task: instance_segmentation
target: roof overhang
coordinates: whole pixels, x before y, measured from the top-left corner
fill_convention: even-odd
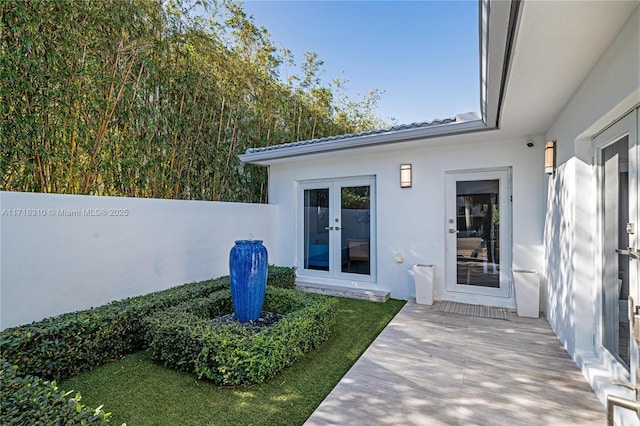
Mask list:
[[[517,34],[514,51],[509,55],[510,61],[504,93],[500,109],[500,130],[503,135],[532,137],[545,134],[560,116],[563,110],[579,89],[640,3],[636,1],[524,1],[520,5]],[[636,32],[640,38],[640,29]]]
[[[500,115],[504,98],[512,54],[515,45],[521,1],[520,0],[504,1],[481,0],[479,13],[480,47],[480,99],[481,111],[486,129],[495,129],[499,128]]]
[[[349,135],[283,144],[253,151],[249,150],[244,154],[240,156],[241,161],[261,165],[268,165],[270,160],[280,159],[315,153],[324,153],[368,146],[410,141],[420,139],[424,139],[455,134],[461,134],[481,130],[487,127],[478,112],[464,114],[458,115],[453,119],[448,119],[446,123],[442,124],[419,126],[403,129],[392,129],[387,131],[383,130],[378,132],[366,132],[356,135]]]

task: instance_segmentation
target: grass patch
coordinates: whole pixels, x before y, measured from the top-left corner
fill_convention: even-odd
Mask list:
[[[307,354],[292,366],[282,371],[275,377],[261,384],[243,388],[219,387],[208,381],[198,380],[191,374],[178,372],[154,363],[146,352],[138,352],[61,383],[59,388],[81,392],[83,403],[89,406],[98,406],[104,403],[104,410],[112,413],[111,422],[115,424],[127,423],[128,426],[169,424],[192,425],[215,425],[226,424],[249,425],[302,425],[310,415],[386,325],[404,305],[405,301],[395,300],[381,303],[339,298],[336,324],[330,337],[320,348]]]

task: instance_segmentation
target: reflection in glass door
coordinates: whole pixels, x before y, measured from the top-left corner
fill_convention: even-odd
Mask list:
[[[500,216],[499,203],[499,180],[460,181],[456,182],[457,230],[456,249],[457,275],[456,284],[461,285],[468,285],[498,288],[500,284],[499,241]]]
[[[604,241],[605,258],[604,267],[603,309],[605,321],[603,343],[605,347],[628,367],[630,362],[629,355],[629,323],[626,313],[626,306],[629,293],[629,262],[627,256],[615,252],[629,248],[629,238],[625,226],[629,221],[629,196],[628,189],[629,185],[628,160],[628,137],[625,137],[602,150],[603,178],[602,176],[603,194],[604,232],[606,237]]]
[[[371,186],[342,186],[340,190],[341,206],[340,214],[341,218],[341,272],[369,275],[371,268],[370,258],[371,234],[370,224],[371,212]]]
[[[359,178],[300,184],[300,193],[302,204],[302,232],[299,238],[301,249],[299,267],[302,274],[327,277],[373,281],[375,242],[372,232],[375,217],[374,182],[373,178]]]
[[[327,188],[304,190],[304,233],[307,237],[304,246],[304,268],[307,269],[329,271],[329,189]]]

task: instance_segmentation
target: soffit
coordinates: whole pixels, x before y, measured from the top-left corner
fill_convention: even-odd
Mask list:
[[[500,129],[510,134],[527,135],[543,134],[549,128],[617,34],[639,3],[634,1],[558,1],[554,2],[540,1],[525,1],[522,6],[516,39],[516,47],[512,54],[500,124]]]

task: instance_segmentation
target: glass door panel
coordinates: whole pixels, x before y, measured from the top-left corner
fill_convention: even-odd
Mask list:
[[[499,180],[456,181],[457,228],[456,249],[456,284],[500,288],[499,239],[500,220],[499,207]]]
[[[371,186],[342,186],[340,191],[341,241],[341,273],[348,273],[369,275],[371,268],[370,256],[371,230],[370,224],[371,210]]]
[[[627,301],[629,294],[629,257],[623,254],[629,246],[629,235],[626,229],[626,225],[629,221],[629,159],[628,136],[618,141],[604,148],[602,152],[603,228],[605,237],[603,241],[604,245],[603,303],[602,307],[604,320],[603,337],[603,345],[628,368],[630,364],[630,341],[629,322],[627,314]]]
[[[304,269],[325,271],[329,271],[330,249],[330,230],[329,226],[330,218],[330,193],[329,188],[323,188],[321,189],[310,189],[304,190],[304,257]]]

